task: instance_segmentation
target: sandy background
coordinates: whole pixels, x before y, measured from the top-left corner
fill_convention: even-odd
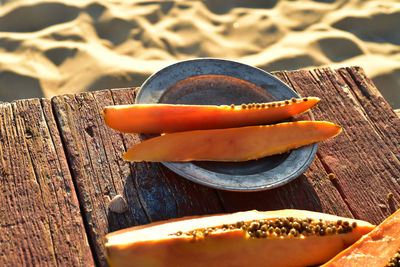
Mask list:
[[[235,0],[221,1],[217,0],[197,1],[65,1],[52,0],[16,1],[0,0],[0,100],[7,101],[23,98],[40,97],[98,89],[139,86],[150,75],[161,68],[179,60],[200,57],[213,57],[231,59],[259,67],[268,71],[310,68],[317,66],[337,67],[355,65],[361,66],[374,81],[393,108],[400,108],[400,1],[325,0],[303,1]]]

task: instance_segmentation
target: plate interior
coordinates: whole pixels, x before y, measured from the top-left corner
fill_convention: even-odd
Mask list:
[[[159,103],[176,104],[211,105],[240,105],[242,104],[268,102],[277,100],[265,90],[249,82],[233,77],[222,75],[200,75],[182,80],[168,88],[161,97]],[[289,153],[265,157],[261,159],[242,162],[224,162],[202,161],[192,162],[192,164],[213,172],[232,175],[246,175],[266,172],[276,167],[288,157]]]
[[[136,103],[159,103],[182,104],[211,105],[236,105],[265,102],[288,99],[299,96],[288,86],[268,73],[254,67],[234,61],[208,58],[202,58],[178,62],[162,69],[147,79],[137,94]],[[176,173],[194,182],[217,189],[232,191],[243,191],[247,192],[265,190],[275,188],[283,185],[302,174],[312,161],[315,156],[318,145],[313,144],[296,149],[284,154],[267,157],[261,159],[243,162],[213,162],[209,161],[199,162],[163,162],[161,163]],[[300,118],[313,120],[311,112]],[[141,140],[154,136],[140,135]]]

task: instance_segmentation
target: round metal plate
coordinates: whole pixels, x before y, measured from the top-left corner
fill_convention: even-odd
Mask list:
[[[271,101],[289,99],[299,97],[294,91],[281,81],[266,72],[254,67],[233,61],[205,58],[182,61],[169,66],[154,74],[145,81],[137,95],[136,103],[206,104],[224,105]],[[245,162],[189,162],[185,163],[163,162],[164,165],[176,173],[194,182],[217,189],[233,191],[257,191],[275,188],[285,184],[302,174],[312,161],[317,151],[317,143],[293,150],[288,153]],[[145,140],[149,136],[140,136]]]

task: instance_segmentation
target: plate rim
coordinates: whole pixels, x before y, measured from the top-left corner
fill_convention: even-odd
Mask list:
[[[181,163],[177,162],[159,162],[180,176],[193,182],[209,187],[220,190],[239,192],[252,192],[268,190],[276,188],[285,185],[299,176],[307,169],[315,157],[318,149],[318,143],[314,143],[309,145],[292,150],[289,154],[296,153],[296,151],[307,149],[309,150],[308,156],[301,165],[289,175],[271,184],[264,183],[264,185],[249,187],[239,187],[223,186],[204,181],[204,180],[184,171],[188,167],[194,168],[196,170],[200,170],[200,172],[208,175],[213,174],[227,178],[234,177],[237,179],[259,175],[264,175],[282,165],[282,163],[275,167],[269,170],[255,174],[239,175],[233,175],[213,172],[196,165],[191,162],[185,162]],[[156,79],[176,68],[179,68],[186,64],[208,64],[233,64],[247,69],[251,72],[254,71],[265,76],[297,97],[301,97],[295,91],[283,82],[269,73],[259,68],[247,64],[232,60],[213,58],[196,58],[178,61],[165,67],[154,73],[147,79],[144,82],[137,93],[135,103],[141,104],[148,103],[158,103],[162,95],[161,93],[166,91],[172,85],[181,80],[201,75],[224,75],[241,79],[247,81],[256,85],[267,91],[267,89],[249,80],[244,79],[241,77],[218,73],[204,73],[188,75],[175,81],[172,78],[172,84],[164,86],[166,87],[157,92],[153,98],[158,100],[155,102],[149,102],[142,100],[146,91],[152,89],[147,89]],[[313,121],[314,117],[312,112],[308,111],[311,120]],[[139,135],[140,140],[143,140],[143,135]],[[284,162],[288,159],[286,158],[283,162]]]

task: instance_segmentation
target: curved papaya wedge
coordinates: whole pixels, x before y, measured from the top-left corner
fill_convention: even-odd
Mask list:
[[[317,104],[321,100],[316,97],[308,97],[301,99],[296,99],[267,103],[253,104],[234,106],[190,105],[154,104],[119,105],[105,107],[103,111],[103,116],[106,124],[113,129],[123,132],[130,133],[137,133],[150,134],[176,132],[194,130],[208,129],[227,128],[261,124],[266,124],[286,119],[295,115],[305,112]]]
[[[323,121],[299,121],[261,126],[252,126],[224,129],[200,130],[165,134],[145,141],[138,144],[131,148],[123,155],[123,159],[129,161],[151,161],[155,162],[166,161],[178,162],[199,160],[204,161],[245,161],[282,153],[309,144],[327,139],[336,135],[341,132],[341,127],[332,123]]]
[[[254,211],[240,212],[231,214],[182,218],[130,228],[111,233],[106,236],[106,245],[107,259],[111,267],[128,266],[203,266],[211,267],[238,266],[267,266],[271,267],[280,266],[308,266],[323,263],[373,229],[374,225],[364,221],[345,218],[327,214],[302,210],[281,210],[264,212]]]
[[[323,266],[325,267],[344,266],[348,267],[355,266],[399,266],[400,262],[400,209],[386,219],[372,231],[368,234],[364,236],[350,247],[340,253]]]

